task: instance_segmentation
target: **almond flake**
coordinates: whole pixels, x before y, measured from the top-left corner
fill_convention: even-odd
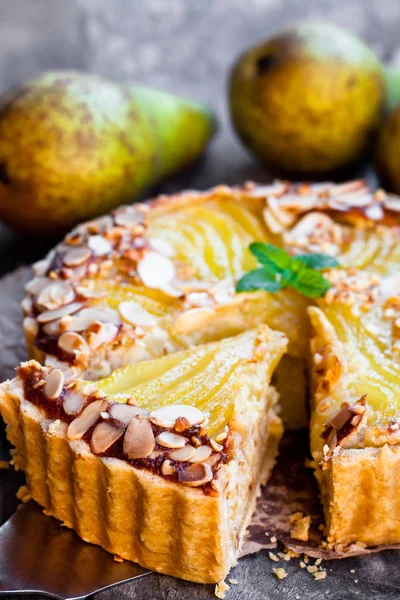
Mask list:
[[[79,391],[71,390],[66,395],[63,401],[63,408],[66,414],[71,415],[79,413],[84,405],[86,399],[84,395]]]
[[[169,258],[173,258],[175,255],[175,251],[172,245],[167,241],[160,238],[149,238],[149,242],[153,250]]]
[[[123,445],[123,450],[127,457],[132,460],[146,457],[150,455],[154,449],[155,443],[154,435],[149,420],[145,417],[138,416],[132,419],[126,430]]]
[[[87,354],[88,352],[88,347],[86,342],[84,338],[79,334],[75,332],[71,331],[62,334],[58,340],[58,345],[62,350],[68,354],[74,355]]]
[[[63,262],[65,266],[70,267],[74,267],[82,264],[88,260],[91,256],[91,252],[88,248],[84,247],[78,247],[72,249],[67,252],[63,258]]]
[[[196,452],[195,448],[189,444],[188,444],[182,448],[175,450],[168,455],[169,458],[175,461],[183,462],[190,461],[190,460]]]
[[[198,408],[188,405],[180,405],[176,404],[160,408],[151,412],[150,416],[150,420],[156,425],[167,428],[173,428],[177,419],[180,417],[184,417],[189,422],[191,426],[205,422],[205,415]]]
[[[38,315],[37,320],[40,323],[47,323],[51,321],[57,320],[66,315],[72,314],[76,312],[81,309],[83,305],[77,302],[72,303],[53,310],[49,310],[42,313]]]
[[[124,426],[115,423],[105,422],[101,422],[93,430],[90,442],[91,451],[95,454],[99,454],[104,452],[114,444],[124,433]]]
[[[210,466],[206,464],[200,462],[192,465],[184,470],[178,472],[178,480],[182,483],[191,487],[197,487],[203,485],[208,482],[212,480],[213,474]]]
[[[175,268],[173,262],[167,257],[156,252],[151,251],[146,253],[144,257],[138,262],[137,269],[139,275],[144,285],[151,288],[161,288],[171,282],[175,276]]]
[[[178,334],[185,335],[208,325],[215,315],[215,310],[208,307],[201,307],[190,309],[180,314],[175,321],[174,326],[175,332]]]
[[[88,246],[95,256],[102,256],[110,253],[112,249],[111,243],[101,235],[93,235],[88,238]]]
[[[104,323],[111,323],[117,326],[121,325],[121,320],[118,314],[115,310],[111,309],[89,308],[85,308],[80,311],[79,316],[87,319],[92,322],[97,321]]]
[[[72,440],[81,439],[86,432],[94,425],[99,418],[102,411],[106,409],[108,403],[104,400],[95,400],[86,406],[80,415],[73,420],[69,425],[67,432],[67,437]]]
[[[204,445],[197,448],[196,447],[196,451],[193,455],[189,460],[188,462],[194,463],[201,462],[209,458],[212,452],[212,451],[211,447],[207,445]]]
[[[166,459],[168,460],[163,461],[161,468],[161,471],[163,475],[167,476],[172,475],[175,473],[175,469],[170,460]]]
[[[131,324],[146,327],[153,327],[157,325],[157,319],[147,311],[139,304],[133,301],[126,301],[121,303],[120,302],[118,309],[120,314],[123,319]]]
[[[64,305],[72,303],[75,298],[75,294],[70,284],[66,282],[56,281],[44,287],[38,296],[36,301],[38,305],[48,310],[52,310]]]
[[[121,403],[117,403],[112,405],[109,411],[112,417],[125,424],[128,425],[132,419],[139,415],[147,417],[149,415],[149,411],[145,408]]]
[[[62,371],[56,369],[49,374],[46,378],[46,382],[44,387],[44,391],[46,395],[49,399],[57,399],[60,395],[63,389],[64,381],[64,375]]]
[[[183,448],[186,443],[186,438],[168,431],[165,431],[158,435],[156,439],[156,442],[161,445],[168,448]]]

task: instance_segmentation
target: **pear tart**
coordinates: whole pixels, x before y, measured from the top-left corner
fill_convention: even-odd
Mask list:
[[[116,370],[110,377],[93,383],[78,379],[68,384],[62,371],[31,360],[18,368],[16,378],[3,384],[0,391],[0,409],[8,427],[8,435],[15,447],[14,463],[25,471],[32,496],[48,513],[72,528],[85,540],[102,546],[110,552],[157,571],[200,582],[219,582],[236,562],[242,539],[252,513],[261,483],[265,482],[272,468],[283,429],[277,413],[277,392],[269,384],[271,376],[287,345],[286,335],[261,327],[238,336]]]
[[[396,516],[400,510],[400,488],[398,483],[400,472],[400,420],[399,415],[400,387],[400,273],[388,280],[375,274],[350,270],[338,270],[329,274],[333,285],[324,298],[318,302],[318,307],[309,307],[313,331],[311,343],[313,393],[313,407],[311,423],[311,449],[317,465],[317,474],[325,509],[329,543],[340,549],[356,543],[371,546],[400,542],[400,528]]]

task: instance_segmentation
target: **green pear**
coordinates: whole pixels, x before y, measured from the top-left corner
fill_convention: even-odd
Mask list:
[[[379,126],[385,102],[385,80],[382,67],[376,55],[358,38],[332,24],[304,22],[289,29],[245,52],[234,65],[230,82],[230,107],[233,124],[240,138],[257,157],[276,172],[302,177],[320,177],[343,169],[358,161],[369,146]]]
[[[100,215],[121,204],[131,202],[146,188],[185,167],[200,156],[215,129],[215,120],[209,109],[199,104],[158,91],[142,87],[115,83],[97,76],[78,72],[47,72],[7,92],[0,101],[0,220],[22,231],[47,235],[60,234],[79,222]]]
[[[400,195],[400,103],[396,108],[390,113],[381,131],[376,148],[375,159],[375,165],[381,184],[389,191]]]

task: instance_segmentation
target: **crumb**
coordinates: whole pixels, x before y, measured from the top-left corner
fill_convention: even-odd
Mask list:
[[[24,503],[24,504],[28,502],[32,497],[28,487],[24,485],[19,488],[19,489],[16,494],[16,497]]]
[[[313,574],[317,572],[318,570],[318,569],[315,565],[311,565],[307,567],[307,570],[308,572]]]
[[[351,569],[350,572],[350,573],[354,574],[355,573],[355,569]]]
[[[0,460],[0,470],[7,470],[9,468],[9,464],[8,462],[4,460]]]
[[[306,564],[302,561],[300,561],[300,568],[304,569],[306,566]]]
[[[238,580],[233,578],[229,578],[228,580],[230,584],[231,583],[233,585],[238,585]]]
[[[295,598],[295,600],[300,600],[300,595],[296,595]]]
[[[278,554],[279,558],[280,558],[285,561],[289,561],[291,560],[291,556],[287,553],[279,552]]]
[[[292,524],[296,522],[302,518],[304,516],[302,512],[299,511],[289,516],[289,523]]]
[[[318,558],[315,562],[314,564],[318,566],[321,564],[322,560],[322,558]]]
[[[274,561],[277,562],[279,562],[279,560],[277,556],[272,552],[269,552],[269,558]]]
[[[357,583],[358,583],[358,579],[355,579],[354,582]]]
[[[307,554],[305,554],[304,557],[304,562],[307,564],[309,562],[309,558]]]
[[[286,552],[290,557],[291,558],[299,558],[300,555],[296,552],[288,548],[286,548]]]
[[[277,538],[274,536],[273,535],[270,539],[271,544],[272,543],[276,543],[277,542]]]
[[[215,587],[215,596],[221,600],[225,599],[225,592],[229,590],[230,589],[229,587],[224,580],[221,580]]]
[[[321,580],[325,579],[327,575],[326,571],[318,571],[313,574],[315,580]]]
[[[121,557],[117,555],[114,555],[113,558],[114,561],[117,562],[121,563],[124,562],[124,559]]]
[[[302,541],[308,541],[309,534],[309,530],[311,523],[311,516],[302,516],[302,513],[300,513],[301,516],[294,521],[290,521],[294,523],[292,529],[291,527],[290,536],[292,539],[296,539]]]
[[[288,574],[287,573],[283,568],[273,568],[273,571],[276,577],[281,580],[287,577]]]

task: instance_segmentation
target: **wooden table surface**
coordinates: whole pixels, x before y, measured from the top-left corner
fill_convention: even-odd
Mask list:
[[[244,49],[293,21],[302,18],[329,18],[353,30],[371,43],[380,57],[394,64],[400,64],[400,38],[398,34],[400,7],[398,0],[242,0],[114,0],[12,0],[0,0],[0,93],[12,84],[45,69],[76,68],[94,72],[122,81],[141,82],[205,102],[218,113],[220,128],[206,156],[196,167],[153,191],[171,192],[187,187],[203,189],[218,183],[240,183],[247,179],[266,181],[271,177],[240,145],[230,127],[226,103],[227,76],[234,57]],[[280,582],[272,574],[273,564],[264,553],[242,559],[232,575],[240,582],[229,591],[228,599],[315,599],[350,600],[354,598],[390,600],[399,597],[398,554],[393,552],[328,565],[328,578],[324,581],[316,581],[296,564],[284,563],[289,576]],[[120,598],[155,600],[213,598],[213,586],[199,586],[153,574],[137,581],[98,595],[98,599],[109,600]],[[22,236],[0,225],[0,275],[40,257],[56,240]],[[12,472],[0,473],[0,519],[4,520],[16,508],[14,493],[22,478]],[[0,317],[6,301],[4,281],[0,281]],[[374,174],[370,168],[366,173],[373,183]]]

